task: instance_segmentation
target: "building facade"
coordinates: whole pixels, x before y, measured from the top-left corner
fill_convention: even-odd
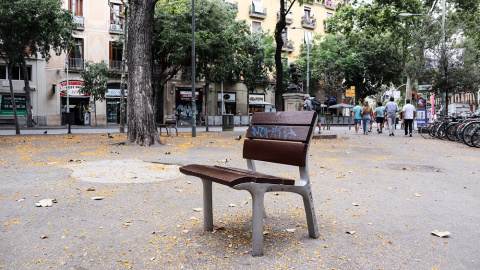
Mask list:
[[[324,35],[326,28],[325,20],[333,16],[335,9],[335,1],[326,1],[325,5],[318,3],[310,3],[302,5],[295,4],[291,8],[286,18],[287,25],[282,34],[283,35],[284,45],[282,49],[282,57],[289,63],[295,61],[301,52],[301,45],[306,43],[307,40],[312,40],[314,36],[320,34]],[[249,94],[244,84],[240,83],[223,85],[223,104],[225,113],[239,113],[243,115],[250,114],[256,111],[266,111],[274,109],[275,99],[275,87],[271,86],[265,92],[261,89],[257,89],[254,94]],[[267,32],[273,35],[280,15],[280,0],[251,0],[243,1],[223,0],[233,5],[237,10],[237,20],[245,20],[253,33],[261,31]],[[222,98],[221,100],[222,87],[218,84],[214,84],[209,90],[212,92],[210,104],[214,104],[213,108],[208,109],[208,113],[212,115],[219,114],[222,108]],[[320,96],[320,93],[311,92],[311,94]],[[284,6],[288,8],[287,2]]]
[[[66,124],[65,112],[69,110],[73,115],[74,125],[94,124],[94,114],[98,125],[116,124],[120,122],[120,74],[122,59],[122,48],[117,42],[124,33],[123,7],[120,0],[104,0],[64,0],[63,7],[71,11],[77,26],[74,36],[74,45],[57,57],[54,53],[48,63],[40,57],[28,59],[31,90],[32,108],[34,119],[37,124],[53,126]],[[244,83],[240,82],[233,84],[213,84],[207,90],[202,82],[196,85],[197,110],[200,114],[217,115],[224,113],[248,115],[256,111],[264,111],[274,108],[274,87],[270,87],[266,92],[260,89],[249,95]],[[326,5],[315,3],[293,6],[287,17],[287,26],[284,31],[284,57],[289,62],[295,61],[300,53],[300,46],[306,39],[325,32],[324,20],[334,14],[335,3],[328,1]],[[185,122],[191,121],[191,86],[179,75],[165,84],[164,88],[157,91],[155,98],[157,122],[161,122],[168,116],[178,113]],[[241,1],[223,0],[237,8],[237,20],[244,20],[250,25],[252,32],[267,31],[273,34],[278,17],[280,4],[279,0],[251,0]],[[89,96],[81,94],[79,90],[83,84],[80,74],[84,69],[87,61],[95,63],[104,61],[113,69],[118,71],[115,75],[109,78],[108,91],[105,97],[105,101],[93,103]],[[0,63],[0,122],[5,121],[13,123],[13,110],[5,64]],[[18,70],[14,70],[13,86],[20,124],[25,123],[25,94],[22,75]],[[161,76],[154,67],[154,81]]]

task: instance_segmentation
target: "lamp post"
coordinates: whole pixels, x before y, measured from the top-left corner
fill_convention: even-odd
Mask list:
[[[304,29],[300,27],[296,27],[292,26],[291,29],[302,29],[304,33],[304,38],[306,39],[307,47],[307,66],[306,83],[306,94],[309,94],[309,53],[310,41],[309,37],[307,38],[305,34],[305,29]]]
[[[66,53],[66,96],[66,114],[67,114],[65,119],[67,120],[68,132],[66,133],[71,134],[70,114],[69,93],[69,56],[71,51],[73,47],[70,47]]]
[[[445,91],[445,93],[442,93],[442,103],[445,104],[445,116],[448,116],[448,88],[445,87],[446,67],[445,62],[446,40],[445,42],[446,37],[445,28],[445,0],[441,0],[442,2],[442,18],[441,23],[435,18],[428,14],[420,13],[415,14],[413,13],[402,13],[398,14],[400,19],[404,19],[408,17],[417,16],[422,16],[427,15],[433,18],[440,25],[442,33],[441,42],[441,56],[440,60],[441,76],[441,80],[442,80],[441,84]],[[434,4],[435,5],[437,1],[435,1]],[[433,5],[432,8],[433,11]]]
[[[195,75],[196,77],[195,70],[195,0],[192,0],[192,41],[191,62],[192,68],[191,66],[192,72],[191,71],[192,81],[192,91],[191,89],[192,95],[191,99],[192,113],[192,137],[196,137],[196,102],[195,97],[196,99],[195,86]]]

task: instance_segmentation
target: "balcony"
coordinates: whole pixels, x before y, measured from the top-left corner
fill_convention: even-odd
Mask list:
[[[302,16],[302,27],[305,28],[315,29],[317,24],[316,22],[316,18],[313,17],[313,15],[310,17]]]
[[[85,68],[85,64],[84,66],[85,60],[86,59],[80,58],[69,58],[68,63],[68,68],[71,70],[84,70]]]
[[[119,21],[114,21],[113,19],[110,23],[109,32],[113,34],[124,34],[123,23]]]
[[[284,51],[293,52],[294,50],[294,42],[290,40],[283,39],[283,43],[284,43],[282,47],[282,51]]]
[[[286,14],[286,24],[292,24],[293,22],[293,14],[292,12],[288,12],[290,13]],[[280,18],[280,12],[277,12],[277,22]]]
[[[77,25],[77,29],[79,30],[83,30],[85,27],[85,18],[82,16],[78,16],[74,15],[73,17],[75,25],[76,23]]]
[[[267,12],[266,8],[256,8],[252,5],[250,5],[249,14],[250,17],[260,18],[263,19],[267,17]]]
[[[122,69],[122,61],[116,60],[110,60],[109,63],[109,68],[116,71],[121,71]]]
[[[325,6],[328,10],[329,9],[335,10],[335,5],[334,1],[330,0],[328,0],[329,1],[326,1]]]

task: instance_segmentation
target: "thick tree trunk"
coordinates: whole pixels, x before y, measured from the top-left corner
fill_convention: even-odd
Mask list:
[[[26,122],[27,127],[33,127],[33,108],[31,104],[30,90],[29,81],[28,70],[25,62],[20,65],[24,76],[24,82],[26,97],[26,109],[27,113]]]
[[[134,143],[144,146],[154,145],[156,136],[155,115],[153,105],[153,101],[152,78],[151,74],[152,66],[151,60],[152,56],[151,45],[153,32],[154,8],[157,0],[150,0],[136,1],[132,0],[130,3],[129,11],[130,18],[128,28],[128,65],[129,69],[128,84],[128,119],[127,123],[128,127],[127,139],[129,143]]]

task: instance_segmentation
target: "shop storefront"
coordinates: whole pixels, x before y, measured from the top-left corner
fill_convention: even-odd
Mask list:
[[[265,101],[265,95],[263,94],[249,94],[248,99],[249,97],[249,115],[253,114],[255,112],[276,111],[275,110],[274,108],[269,108],[273,105],[272,104]],[[266,106],[271,106],[267,108],[266,107]]]
[[[222,115],[222,100],[223,98],[223,114],[237,114],[236,103],[236,93],[228,92],[224,92],[222,97],[222,93],[218,93],[217,96],[217,115]]]
[[[61,97],[61,108],[60,108],[62,116],[62,125],[66,124],[65,119],[66,119],[64,113],[66,112],[67,100],[68,98],[70,113],[73,113],[74,125],[85,125],[85,112],[89,110],[89,103],[90,97],[81,93],[80,90],[83,85],[83,81],[74,80],[70,80],[67,87],[67,81],[60,83],[61,87],[60,95]],[[67,90],[68,88],[68,97],[67,94]]]
[[[107,84],[108,89],[106,93],[106,111],[107,123],[118,124],[120,123],[120,101],[121,95],[120,84],[118,83],[110,83],[112,84]],[[124,95],[125,99],[125,107],[127,110],[127,92],[129,92],[125,89]]]
[[[12,118],[14,114],[13,105],[11,94],[0,94],[0,116],[12,116]],[[22,116],[27,114],[26,107],[26,99],[25,95],[14,95],[17,114],[17,116]]]
[[[176,99],[175,97],[176,104],[175,102],[176,115],[178,115],[181,123],[186,123],[190,125],[192,124],[192,89],[187,87],[176,87],[175,89]],[[203,88],[196,88],[195,96],[195,100],[197,113],[197,121],[199,121],[199,116],[202,112],[203,96]]]

